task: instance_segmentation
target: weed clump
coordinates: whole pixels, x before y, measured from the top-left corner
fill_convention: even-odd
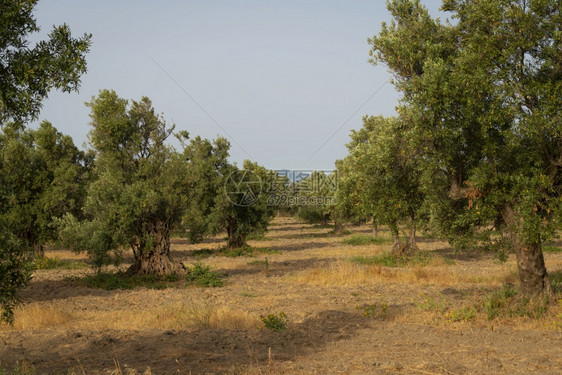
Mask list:
[[[516,288],[511,284],[505,284],[497,290],[484,296],[483,303],[483,309],[489,321],[501,316],[516,317],[527,317],[535,319],[540,319],[547,312],[550,302],[548,295],[537,299],[532,299],[528,297],[520,297]]]
[[[205,266],[198,262],[193,265],[193,268],[190,269],[185,279],[190,283],[194,285],[205,287],[221,287],[225,285],[220,275],[215,271],[211,270],[210,266]]]
[[[260,315],[260,318],[265,328],[270,330],[279,332],[284,330],[287,328],[288,320],[287,316],[284,312],[280,312],[279,315],[271,314],[266,315],[268,316]]]

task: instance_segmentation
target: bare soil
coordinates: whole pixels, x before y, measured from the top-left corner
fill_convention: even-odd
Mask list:
[[[11,369],[19,363],[34,368],[37,374],[322,374],[562,374],[562,310],[558,301],[553,301],[548,312],[538,319],[523,317],[501,317],[489,321],[480,306],[483,296],[506,282],[516,282],[514,258],[501,265],[482,251],[456,253],[445,242],[421,237],[419,244],[422,253],[430,254],[431,262],[398,268],[358,265],[351,262],[350,257],[377,255],[389,252],[392,243],[387,232],[388,241],[378,245],[351,246],[343,243],[351,235],[335,236],[326,229],[300,223],[293,218],[279,217],[263,239],[250,242],[253,246],[270,248],[270,252],[258,252],[252,257],[229,258],[216,253],[207,258],[197,258],[198,250],[218,248],[226,243],[219,237],[194,245],[179,237],[173,241],[173,257],[189,265],[200,260],[225,276],[225,286],[221,288],[187,286],[179,280],[163,291],[141,287],[131,290],[105,290],[88,288],[77,278],[93,272],[89,269],[66,270],[58,269],[37,271],[29,287],[20,294],[24,305],[18,310],[14,327],[0,326],[0,368]],[[259,316],[282,313],[288,317],[287,329],[277,332],[264,328]],[[549,272],[562,272],[562,253],[547,253],[546,259]],[[79,262],[88,262],[83,255],[51,250],[47,256]],[[476,316],[456,321],[450,316],[463,307],[474,307]],[[371,234],[370,226],[349,227],[354,234]],[[131,255],[121,267],[126,270]]]

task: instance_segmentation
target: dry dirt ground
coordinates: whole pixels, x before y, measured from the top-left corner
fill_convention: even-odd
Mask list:
[[[12,369],[17,365],[38,374],[379,374],[562,374],[562,302],[553,301],[549,310],[538,319],[504,316],[489,321],[482,305],[484,296],[504,283],[516,281],[515,261],[511,258],[502,265],[483,252],[455,253],[446,243],[422,237],[419,244],[422,252],[430,255],[428,261],[401,267],[356,264],[350,261],[351,257],[380,255],[389,251],[390,243],[351,246],[342,242],[353,234],[372,234],[369,225],[350,228],[351,234],[336,237],[329,230],[300,223],[293,218],[281,217],[276,219],[264,238],[250,242],[253,246],[270,248],[253,256],[231,258],[212,252],[210,257],[201,257],[201,249],[217,249],[224,244],[221,238],[211,239],[202,244],[192,245],[180,238],[173,240],[173,256],[189,265],[199,260],[224,275],[225,286],[220,288],[201,288],[178,281],[166,289],[103,290],[86,287],[80,278],[92,272],[89,268],[37,270],[31,284],[22,294],[23,305],[18,309],[14,327],[0,326],[0,368]],[[259,316],[282,313],[288,317],[287,329],[278,332],[264,328]],[[562,253],[547,253],[546,258],[548,269],[555,274],[562,272]],[[62,251],[48,251],[47,256],[74,262],[87,262],[85,256]]]

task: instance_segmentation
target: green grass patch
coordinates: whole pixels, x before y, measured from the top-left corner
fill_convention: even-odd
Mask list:
[[[365,245],[376,244],[378,245],[384,243],[385,241],[383,238],[379,237],[375,237],[368,235],[364,235],[360,234],[358,235],[354,235],[349,238],[343,240],[342,242],[345,244],[354,246]]]
[[[57,257],[52,258],[48,257],[37,257],[34,262],[35,269],[39,270],[60,269],[70,270],[88,268],[88,264],[81,262],[75,262],[68,260],[62,260]]]
[[[78,279],[73,279],[85,284],[88,288],[96,288],[108,290],[115,290],[119,289],[130,290],[139,287],[145,287],[151,289],[165,289],[173,286],[178,279],[176,275],[168,275],[163,278],[156,276],[148,275],[140,276],[130,275],[124,272],[109,273],[101,272],[94,273],[96,274],[86,276]]]
[[[409,257],[403,256],[399,256],[392,254],[386,254],[378,256],[372,256],[368,257],[364,256],[360,256],[352,257],[351,261],[357,264],[366,265],[379,265],[387,267],[401,267],[418,264],[424,265],[428,263],[432,258],[428,255],[418,253],[414,255]]]
[[[210,266],[205,266],[200,263],[195,263],[186,276],[186,280],[191,284],[204,287],[221,287],[225,285],[220,274],[215,271],[211,270]]]
[[[555,293],[562,293],[562,270],[557,270],[559,271],[555,271],[549,272],[549,275],[552,287]]]
[[[487,316],[488,320],[492,320],[501,317],[527,317],[535,319],[541,319],[547,311],[550,304],[550,300],[547,296],[539,297],[532,299],[527,297],[519,296],[518,290],[512,284],[505,284],[498,289],[484,296],[483,300],[482,307]]]

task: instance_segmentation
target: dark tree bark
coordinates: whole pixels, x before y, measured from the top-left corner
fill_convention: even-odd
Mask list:
[[[246,236],[236,232],[237,224],[233,221],[231,221],[227,227],[227,231],[228,239],[227,248],[230,249],[236,249],[247,246],[246,240]]]
[[[127,273],[137,275],[153,275],[162,277],[168,275],[180,275],[186,272],[185,267],[180,263],[173,260],[170,251],[170,230],[164,224],[157,224],[151,233],[150,238],[150,245],[145,241],[139,244],[135,244],[132,246],[135,259],[134,263],[128,268]]]
[[[396,223],[395,222],[391,222],[389,226],[389,228],[393,237],[394,241],[393,245],[391,249],[391,252],[395,254],[400,253],[403,246],[400,241],[400,239],[398,227]]]
[[[338,218],[337,217],[334,221],[334,227],[333,232],[336,234],[341,234],[344,232],[345,228],[345,227],[342,221]]]
[[[33,246],[34,251],[36,256],[39,257],[44,257],[45,255],[45,253],[44,246],[36,243],[34,243]]]
[[[521,292],[525,295],[530,296],[534,296],[542,294],[553,294],[552,288],[546,268],[542,248],[542,244],[540,238],[532,243],[521,243],[518,233],[519,227],[517,218],[513,208],[508,206],[504,210],[502,214],[504,221],[506,225],[507,235],[511,242],[516,254]]]

